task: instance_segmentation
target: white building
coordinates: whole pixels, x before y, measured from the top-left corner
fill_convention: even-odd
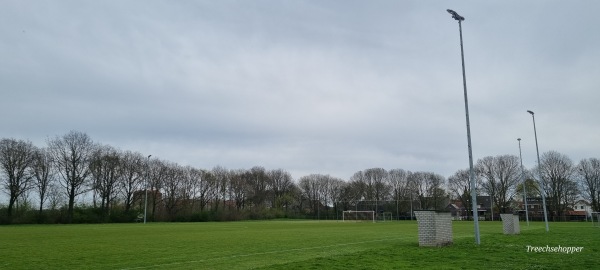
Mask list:
[[[591,217],[591,213],[593,212],[591,206],[591,204],[585,200],[578,200],[574,205],[574,210],[577,211],[585,211],[588,218]]]

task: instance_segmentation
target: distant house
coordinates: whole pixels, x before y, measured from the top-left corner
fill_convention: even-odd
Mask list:
[[[591,214],[593,211],[591,207],[591,203],[585,200],[579,200],[574,204],[573,209],[575,211],[583,211],[585,212],[587,217],[591,217]]]
[[[555,220],[569,221],[580,220],[587,220],[591,215],[592,210],[591,208],[591,204],[584,200],[578,200],[573,206],[566,209],[560,217],[557,216]],[[544,216],[543,211],[543,201],[541,197],[534,197],[532,198],[527,198],[527,213],[530,220],[543,220]],[[517,207],[520,216],[523,220],[525,217],[525,204],[521,201],[516,202]],[[548,219],[552,218],[551,212],[549,208],[552,202],[552,199],[546,198],[546,205],[548,209]]]
[[[497,218],[493,218],[491,217],[492,211],[492,201],[490,196],[477,196],[478,213],[480,221],[481,220],[500,220]]]
[[[540,221],[543,220],[544,215],[543,206],[543,201],[541,197],[528,197],[527,200],[527,213],[530,220],[536,220]],[[525,211],[525,205],[526,204],[521,201],[519,204],[518,208],[518,212],[522,220],[523,219],[524,220],[526,216]],[[548,201],[545,202],[548,204]]]
[[[472,214],[468,214],[466,208],[460,200],[454,200],[447,205],[445,209],[451,213],[453,220],[467,220],[471,219]],[[477,211],[479,220],[486,220],[486,212],[489,212],[489,196],[477,196],[477,206],[478,204]],[[488,202],[487,208],[486,206],[486,202]]]
[[[462,220],[467,219],[467,212],[461,201],[454,201],[447,205],[446,210],[448,210],[451,214],[453,220]]]
[[[569,210],[565,212],[565,220],[568,221],[582,221],[587,220],[587,214],[585,211],[581,211]]]

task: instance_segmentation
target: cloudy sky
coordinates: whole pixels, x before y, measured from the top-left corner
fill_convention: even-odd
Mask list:
[[[555,150],[570,157],[576,164],[581,158],[600,157],[600,21],[598,1],[404,1],[292,0],[208,1],[2,1],[0,7],[0,138],[26,139],[44,147],[47,140],[74,130],[86,133],[96,142],[207,170],[218,165],[231,169],[258,167],[287,169],[295,179],[313,173],[327,174],[347,180],[354,172],[374,167],[436,172],[446,177],[468,166],[468,157],[458,24],[446,11],[449,7],[465,17],[463,32],[474,159],[505,154],[519,155],[517,138],[522,138],[524,166],[531,167],[536,163],[532,118],[525,110],[535,111],[540,152]]]

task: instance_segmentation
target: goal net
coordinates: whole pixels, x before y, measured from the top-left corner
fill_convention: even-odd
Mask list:
[[[375,222],[375,211],[355,211],[349,210],[347,211],[343,211],[343,221],[368,221]]]

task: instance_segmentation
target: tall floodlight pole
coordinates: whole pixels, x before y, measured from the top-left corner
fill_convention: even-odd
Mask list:
[[[458,21],[459,28],[460,42],[461,53],[462,67],[463,85],[464,91],[465,109],[466,115],[466,122],[468,145],[468,149],[470,172],[470,181],[472,201],[473,217],[474,221],[475,239],[477,245],[481,244],[480,243],[480,238],[477,202],[476,193],[476,187],[475,183],[476,181],[473,166],[472,147],[471,143],[470,126],[468,104],[467,91],[465,69],[464,55],[463,46],[462,29],[461,22],[465,19],[454,11],[447,8],[447,12],[451,14],[454,19]]]
[[[545,191],[544,184],[542,180],[541,167],[537,137],[534,112],[530,110],[526,111],[532,115],[533,122],[536,147],[538,165],[538,169],[539,185],[541,189],[541,193],[543,205],[544,216],[546,231],[547,233],[549,230],[549,228],[547,216],[547,212],[545,196]]]
[[[145,195],[144,214],[144,224],[146,224],[147,218],[147,206],[148,190],[149,166],[149,162],[151,155],[148,155],[147,160],[146,166],[145,189]]]
[[[521,169],[521,173],[523,189],[523,196],[525,208],[525,211],[527,226],[529,226],[528,209],[527,199],[526,190],[526,180],[525,176],[524,171],[522,160],[521,143],[521,138],[518,138],[519,149],[520,159]]]

